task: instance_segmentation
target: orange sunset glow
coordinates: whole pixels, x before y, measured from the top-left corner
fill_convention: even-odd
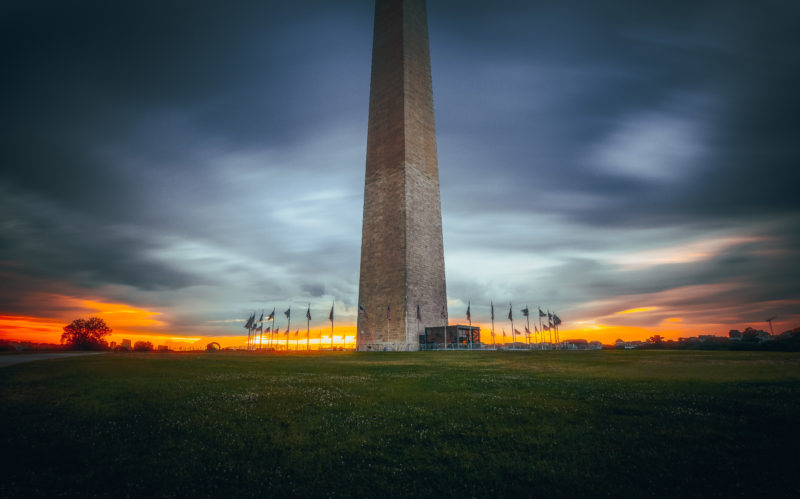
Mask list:
[[[193,335],[179,332],[172,334],[167,331],[168,327],[161,321],[155,318],[159,313],[116,303],[108,303],[87,300],[80,302],[88,308],[86,315],[102,317],[115,331],[106,339],[120,343],[123,338],[133,341],[148,341],[155,345],[165,345],[172,349],[185,349],[204,348],[207,343],[218,342],[222,347],[245,348],[248,340],[247,335]],[[559,339],[585,339],[612,345],[617,339],[632,340],[645,340],[656,334],[671,340],[703,334],[717,334],[725,337],[728,329],[744,329],[747,325],[718,323],[686,324],[681,317],[668,317],[655,326],[624,325],[609,323],[593,319],[577,321],[559,329]],[[49,343],[59,343],[62,329],[69,321],[56,318],[46,318],[4,315],[0,317],[0,339]],[[258,335],[250,339],[250,346],[285,350],[288,341],[284,328],[279,333]],[[355,348],[355,324],[344,322],[335,326],[333,338],[334,347]],[[331,329],[324,327],[311,327],[308,344],[311,350],[331,348]],[[506,321],[495,321],[495,344],[512,343],[512,328]],[[298,333],[294,327],[288,338],[289,350],[305,350],[307,333],[304,327]],[[491,344],[491,323],[474,321],[473,325],[481,328],[481,342]],[[651,311],[654,307],[640,307],[616,312],[611,316],[630,315]],[[518,331],[524,330],[524,324],[515,320],[515,326]],[[775,323],[776,328],[791,327],[789,323]],[[451,318],[450,324],[465,323]],[[517,341],[525,341],[523,336],[517,335]],[[549,333],[545,332],[545,341],[549,341]]]
[[[218,342],[222,348],[247,348],[248,336],[237,331],[245,320],[217,321],[219,333],[215,334],[190,328],[172,328],[163,312],[122,303],[57,295],[48,298],[63,311],[60,316],[50,317],[25,316],[5,314],[0,316],[0,339],[41,343],[59,343],[63,327],[75,318],[94,316],[104,319],[114,332],[105,339],[118,343],[123,339],[151,342],[154,346],[163,345],[175,350],[204,348],[209,342]],[[671,340],[703,334],[726,335],[728,329],[743,329],[750,324],[705,321],[701,323],[684,320],[679,310],[654,305],[629,306],[594,317],[567,321],[559,330],[560,340],[577,339],[613,344],[617,339],[632,340],[645,340],[655,335]],[[280,332],[272,335],[266,333],[249,338],[251,348],[273,348],[280,350],[307,350],[327,349],[331,347],[331,330],[328,324],[313,324],[307,337],[307,329],[293,327],[287,339],[285,327],[277,324]],[[355,348],[355,321],[344,319],[336,323],[333,335],[333,347]],[[513,339],[511,324],[504,320],[495,320],[495,344],[511,343]],[[481,342],[491,344],[491,321],[474,320],[473,325],[481,328]],[[668,312],[668,316],[646,326],[637,324],[637,317],[647,318]],[[790,321],[776,321],[774,327],[779,330],[792,327]],[[466,324],[451,311],[450,324]],[[519,331],[524,331],[525,323],[516,318],[514,327]],[[517,335],[517,342],[526,342],[524,335]],[[532,320],[530,326],[531,332],[539,322]],[[544,339],[549,342],[550,336],[546,331]],[[752,324],[757,328],[764,325]],[[532,332],[531,342],[535,341]]]

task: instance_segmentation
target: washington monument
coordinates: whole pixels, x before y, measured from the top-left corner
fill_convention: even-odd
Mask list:
[[[441,212],[426,7],[425,0],[376,0],[369,110],[357,332],[357,350],[419,350],[419,336],[426,326],[447,325],[447,314]]]

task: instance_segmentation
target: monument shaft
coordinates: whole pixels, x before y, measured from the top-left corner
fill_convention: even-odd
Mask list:
[[[446,294],[438,171],[426,6],[424,0],[376,0],[369,111],[359,296],[359,304],[365,311],[359,314],[357,329],[357,346],[359,350],[418,350],[418,337],[426,326],[447,325]],[[417,305],[421,318],[417,320]]]

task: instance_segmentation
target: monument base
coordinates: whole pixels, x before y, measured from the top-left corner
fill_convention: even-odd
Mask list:
[[[358,351],[387,352],[391,351],[394,352],[419,351],[419,345],[410,343],[398,342],[378,342],[376,343],[358,344],[356,350]]]

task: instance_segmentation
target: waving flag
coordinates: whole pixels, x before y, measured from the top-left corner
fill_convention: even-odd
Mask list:
[[[527,306],[525,307],[527,308],[522,309],[521,312],[524,315],[522,316],[528,317],[529,315],[529,310]]]
[[[288,309],[284,312],[286,317],[289,318],[290,318],[291,312],[291,307],[288,308],[290,309]]]
[[[495,320],[495,316],[494,311],[493,302],[491,302],[491,320],[493,321]]]
[[[366,311],[362,305],[360,303],[359,306],[359,315],[360,315],[365,318],[368,318],[368,315]]]
[[[274,320],[275,310],[274,308],[273,310],[269,315],[267,319],[268,320]]]
[[[309,304],[306,315],[306,317],[310,322],[311,318],[310,309],[310,304]]]
[[[468,321],[471,321],[471,305],[468,301],[468,307],[466,313],[466,317]]]

